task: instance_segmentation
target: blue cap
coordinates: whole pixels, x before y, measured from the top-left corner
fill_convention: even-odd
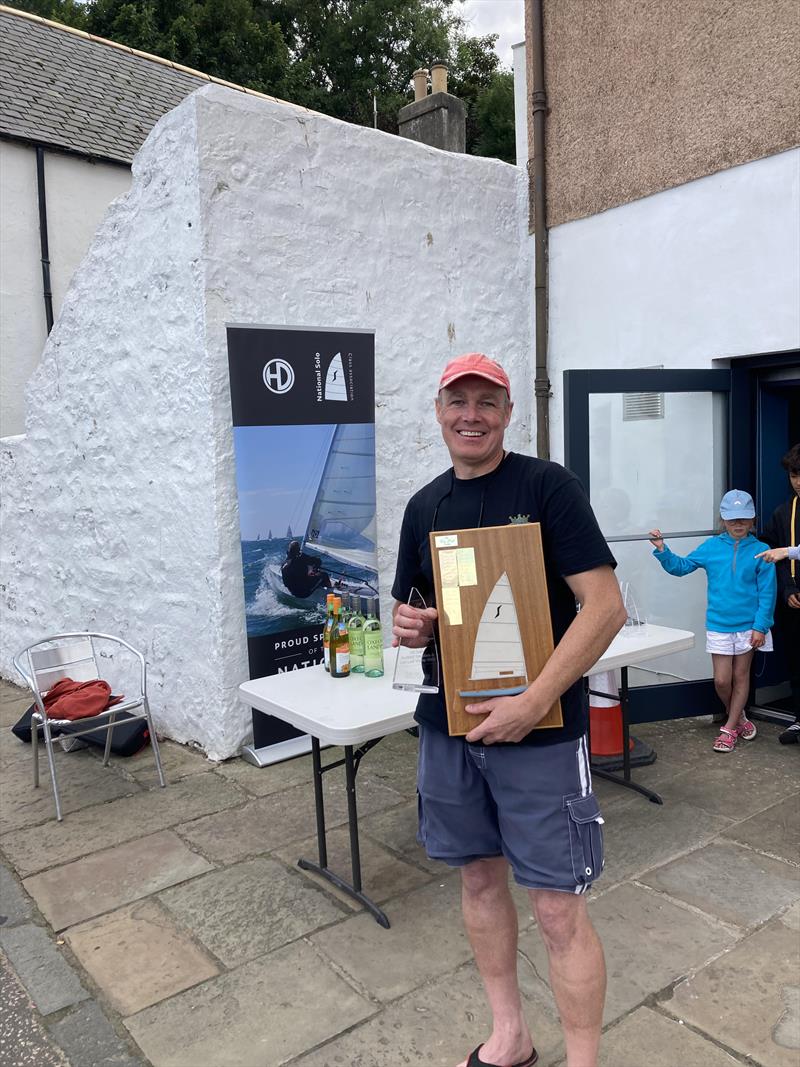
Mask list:
[[[720,503],[720,515],[723,520],[750,519],[755,517],[755,508],[753,499],[750,494],[742,490],[733,489],[724,495]]]

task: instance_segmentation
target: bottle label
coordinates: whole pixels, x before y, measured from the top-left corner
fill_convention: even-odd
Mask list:
[[[335,669],[337,674],[345,674],[349,672],[350,666],[350,658],[349,651],[345,649],[341,651],[337,650],[335,658]]]
[[[325,639],[323,648],[324,652],[324,666],[325,670],[330,671],[330,650],[329,641]]]
[[[365,658],[382,660],[382,632],[379,630],[364,632],[364,652]]]
[[[364,634],[363,629],[359,627],[358,629],[351,629],[349,632],[349,637],[351,652],[352,656],[363,658],[364,654],[365,646]]]

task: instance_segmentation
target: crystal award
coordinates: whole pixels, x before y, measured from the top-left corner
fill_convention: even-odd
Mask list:
[[[410,647],[401,641],[398,646],[393,679],[393,688],[411,692],[435,694],[439,692],[440,682],[439,660],[435,632],[432,632],[427,645],[423,648]],[[423,610],[427,607],[425,598],[413,587],[407,602],[409,606]]]
[[[648,620],[640,610],[632,585],[629,581],[621,580],[619,581],[624,606],[626,610],[626,620],[622,629],[622,635],[628,637],[637,636],[645,632],[645,628]]]

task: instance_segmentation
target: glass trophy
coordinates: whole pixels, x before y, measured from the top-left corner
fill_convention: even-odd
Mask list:
[[[620,580],[620,587],[624,606],[626,610],[626,620],[622,629],[623,636],[631,637],[643,634],[648,620],[640,610],[632,585],[629,581]]]
[[[394,689],[420,693],[439,693],[440,683],[439,658],[435,634],[433,631],[425,648],[415,648],[404,645],[401,639],[398,646],[392,685]],[[424,597],[415,589],[412,589],[407,602],[409,606],[423,610],[427,607]]]

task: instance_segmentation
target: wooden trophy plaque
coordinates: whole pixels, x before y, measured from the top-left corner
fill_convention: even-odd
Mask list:
[[[479,703],[484,697],[520,694],[538,676],[554,649],[540,523],[514,523],[502,526],[429,533],[439,622],[443,680],[450,736],[463,736],[486,717],[466,713],[464,705]],[[559,727],[564,724],[560,704],[557,700],[535,729]]]

